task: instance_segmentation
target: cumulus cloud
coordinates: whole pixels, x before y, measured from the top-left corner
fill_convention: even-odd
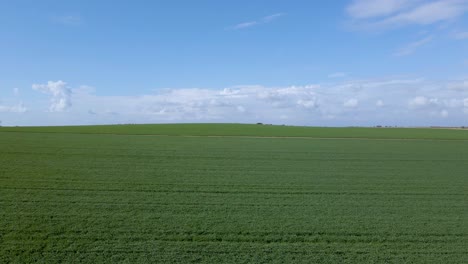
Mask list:
[[[464,81],[460,81],[452,82],[448,83],[447,86],[449,89],[460,90],[468,90],[468,81],[466,80],[462,80]]]
[[[132,123],[171,122],[232,122],[251,123],[262,122],[266,123],[306,125],[341,125],[364,124],[370,125],[381,124],[434,125],[427,121],[426,117],[437,118],[451,117],[443,120],[452,121],[466,110],[468,113],[468,99],[465,103],[461,98],[468,98],[468,90],[458,89],[447,89],[448,83],[432,82],[422,78],[410,79],[397,79],[343,81],[336,83],[281,87],[267,87],[259,85],[248,85],[214,89],[187,88],[183,89],[162,89],[153,94],[138,96],[97,96],[89,89],[74,91],[77,97],[75,108],[81,108],[86,115],[98,119]],[[464,83],[463,79],[453,83]],[[108,113],[120,113],[115,116]]]
[[[24,113],[27,112],[28,109],[26,108],[22,102],[19,103],[15,105],[10,106],[2,105],[0,103],[0,112],[20,113]]]
[[[445,109],[441,110],[440,113],[441,117],[444,117],[445,118],[449,116],[449,112]]]
[[[311,109],[317,107],[317,103],[315,99],[309,100],[311,99],[307,100],[299,99],[297,102],[298,105],[303,107],[307,109]]]
[[[446,118],[452,115],[450,113],[458,114],[463,113],[468,113],[468,98],[464,99],[460,99],[456,97],[456,94],[453,94],[451,99],[448,95],[437,97],[417,96],[408,101],[408,106],[410,110],[417,111],[414,113],[426,114],[433,117],[439,117]],[[461,96],[467,93],[460,91],[456,91]],[[459,124],[464,125],[464,121],[460,118]]]
[[[468,98],[466,98],[462,100],[463,108],[463,110],[465,114],[468,114]]]
[[[436,98],[432,98],[430,99],[424,96],[417,96],[410,100],[408,104],[409,104],[410,107],[415,108],[419,108],[424,107],[430,105],[428,104],[436,105],[438,104],[438,100]]]
[[[428,99],[426,97],[422,96],[417,96],[409,101],[409,103],[408,103],[410,107],[419,107],[427,105]]]
[[[346,100],[343,104],[343,106],[349,108],[353,108],[357,107],[359,103],[357,99],[353,98]]]
[[[66,83],[60,80],[58,81],[48,81],[47,84],[33,84],[32,86],[33,90],[39,91],[43,93],[47,94],[51,96],[50,103],[49,112],[61,112],[67,110],[72,105],[71,100],[71,89],[68,88]]]
[[[5,99],[0,108],[5,125],[55,125],[121,123],[154,123],[199,122],[270,123],[275,124],[340,126],[345,125],[405,125],[409,126],[422,125],[466,125],[466,114],[468,114],[468,89],[463,88],[467,80],[445,81],[433,81],[422,78],[391,78],[385,79],[352,80],[333,83],[279,87],[268,87],[260,85],[245,85],[226,87],[215,89],[191,88],[177,89],[159,89],[147,94],[136,96],[127,96],[97,95],[94,88],[87,86],[80,86],[71,89],[62,81],[34,85],[34,89],[50,95],[50,111],[44,112],[41,104],[28,101],[29,110],[20,115],[11,112],[25,112],[27,107],[15,103],[16,98]],[[73,108],[69,105],[73,90]],[[58,110],[64,111],[60,114],[51,113]]]

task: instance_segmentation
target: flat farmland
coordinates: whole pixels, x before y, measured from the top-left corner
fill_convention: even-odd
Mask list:
[[[132,126],[18,128],[0,128],[0,263],[116,262],[203,263],[468,263],[468,131],[423,129],[309,128],[243,125],[136,125]]]

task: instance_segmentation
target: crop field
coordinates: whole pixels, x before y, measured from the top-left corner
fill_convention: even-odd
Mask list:
[[[0,263],[75,263],[79,262],[178,263],[468,263],[468,131],[459,130],[427,129],[323,128],[223,124],[219,125],[137,125],[117,126],[0,128]]]
[[[101,134],[153,135],[188,136],[238,136],[251,137],[255,136],[264,137],[279,137],[334,138],[364,138],[387,139],[463,139],[468,140],[468,129],[441,129],[419,128],[371,128],[353,127],[337,128],[293,126],[281,126],[238,124],[175,124],[153,125],[107,125],[85,126],[40,127],[3,127],[0,131],[19,132],[56,133]]]

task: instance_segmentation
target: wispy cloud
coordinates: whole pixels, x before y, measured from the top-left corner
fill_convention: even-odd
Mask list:
[[[362,19],[388,15],[392,14],[409,6],[414,1],[402,0],[355,0],[347,7],[347,11],[350,16],[357,19]]]
[[[257,21],[253,21],[249,22],[246,22],[240,23],[236,25],[233,27],[231,28],[234,29],[242,29],[250,27],[252,27],[259,24]]]
[[[267,16],[266,16],[261,19],[262,22],[267,23],[279,18],[285,15],[284,13],[278,13],[274,14],[271,15]]]
[[[426,37],[410,43],[399,49],[393,54],[396,56],[406,56],[412,54],[419,48],[425,45],[433,40],[433,36],[430,36]]]
[[[451,20],[457,18],[462,15],[467,11],[467,1],[447,0],[439,1],[425,3],[418,6],[413,9],[406,12],[403,12],[392,17],[386,19],[382,21],[382,25],[395,25],[416,24],[425,25],[443,21]]]
[[[464,40],[464,39],[468,39],[468,31],[464,31],[466,32],[457,32],[453,35],[455,39]]]
[[[259,25],[269,23],[285,15],[284,13],[277,13],[267,16],[263,17],[257,20],[249,21],[240,23],[228,28],[229,29],[237,30],[244,29]]]
[[[79,15],[64,15],[62,16],[57,16],[53,18],[53,21],[59,24],[70,26],[78,26],[83,24],[83,20],[81,16]]]
[[[428,25],[440,22],[452,21],[464,15],[468,10],[468,0],[439,0],[435,1],[419,0],[354,0],[347,8],[347,12],[352,20],[351,22],[354,27],[360,29],[385,29],[399,27],[412,24],[419,25]]]
[[[334,72],[336,73],[332,73],[328,75],[328,78],[343,78],[347,76],[349,74],[345,72]]]

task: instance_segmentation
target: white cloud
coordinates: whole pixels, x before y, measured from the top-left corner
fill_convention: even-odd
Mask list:
[[[300,99],[297,101],[297,104],[307,109],[312,109],[316,107],[317,107],[317,103],[315,99],[310,100],[306,100]]]
[[[244,29],[259,25],[269,23],[285,15],[284,13],[277,13],[275,14],[269,15],[259,19],[260,20],[249,21],[240,23],[235,25],[235,26],[229,28],[232,29],[237,30]]]
[[[237,111],[242,113],[246,112],[246,110],[242,105],[241,107],[240,105],[236,107]]]
[[[408,107],[410,110],[409,114],[417,115],[421,118],[428,116],[432,118],[446,118],[450,117],[450,119],[446,119],[452,121],[456,120],[456,123],[450,122],[451,126],[455,126],[466,125],[465,120],[462,115],[463,113],[468,114],[468,99],[459,99],[460,96],[465,96],[468,94],[464,91],[456,90],[452,90],[452,92],[447,92],[452,96],[448,96],[448,94],[442,95],[444,94],[439,92],[445,90],[441,87],[440,91],[436,91],[436,95],[438,93],[438,97],[417,96],[408,101]],[[428,95],[430,93],[434,93],[434,89],[432,92],[428,91]]]
[[[457,108],[463,106],[463,100],[456,98],[443,98],[431,97],[421,96],[417,96],[408,101],[408,105],[410,108],[415,109],[426,109],[430,108],[434,109],[439,108],[443,108],[442,110],[446,110],[445,108]]]
[[[20,92],[19,88],[15,88],[13,89],[13,93],[15,96],[19,96]]]
[[[463,110],[464,113],[467,114],[468,114],[468,98],[464,98],[461,102],[462,102]]]
[[[461,40],[466,39],[468,39],[468,31],[464,31],[466,32],[458,32],[454,34],[454,38],[457,39]]]
[[[332,73],[328,75],[328,78],[342,78],[347,76],[347,73],[343,72],[334,72],[336,73]]]
[[[260,24],[256,21],[249,21],[251,22],[246,22],[240,23],[234,26],[233,29],[242,29],[254,26]]]
[[[179,89],[160,89],[153,93],[137,96],[126,96],[98,95],[93,87],[83,86],[69,88],[61,81],[33,85],[35,89],[50,95],[51,101],[50,110],[67,110],[60,113],[45,112],[41,102],[28,99],[28,112],[24,105],[17,104],[14,97],[2,99],[1,108],[3,125],[52,125],[126,123],[218,122],[261,123],[304,125],[327,125],[331,126],[352,125],[405,125],[409,126],[424,125],[466,125],[466,112],[468,115],[468,89],[447,89],[452,83],[463,84],[468,80],[446,81],[433,81],[422,78],[407,79],[403,78],[356,80],[310,85],[278,87],[267,87],[259,85],[245,85],[216,89],[191,88]],[[73,93],[73,107],[63,108],[67,103],[59,103],[69,101]],[[20,115],[11,112],[26,112]]]
[[[456,18],[464,14],[467,10],[467,1],[447,0],[438,1],[425,3],[417,7],[410,11],[403,13],[399,14],[395,16],[382,21],[382,24],[394,25],[415,24],[425,25],[430,24],[437,22],[451,20]]]
[[[354,18],[370,18],[372,17],[389,15],[406,7],[413,1],[403,0],[355,0],[347,7],[347,11],[350,16]]]
[[[284,13],[278,13],[274,14],[271,15],[267,16],[266,16],[261,19],[262,22],[267,23],[279,18],[285,15]]]
[[[430,99],[427,98],[423,96],[417,96],[409,101],[409,106],[413,108],[417,108],[426,106],[430,103]]]
[[[444,117],[445,118],[449,116],[449,112],[445,109],[441,110],[440,113],[441,117]]]
[[[411,79],[364,80],[347,81],[336,84],[280,87],[266,87],[258,85],[235,86],[221,89],[201,89],[197,88],[177,89],[164,89],[154,94],[130,97],[106,97],[96,96],[91,92],[82,94],[77,103],[89,102],[81,107],[85,112],[92,108],[95,117],[120,122],[127,120],[131,123],[146,122],[230,122],[253,123],[260,122],[282,124],[314,125],[327,124],[333,125],[368,124],[405,124],[410,125],[421,124],[432,125],[435,117],[442,118],[452,113],[446,122],[454,120],[456,113],[463,114],[464,108],[460,95],[468,98],[468,91],[460,90],[446,90],[446,84],[427,81],[421,78]],[[420,122],[430,114],[432,121]],[[119,115],[109,115],[110,111]]]
[[[15,105],[10,106],[0,105],[0,112],[20,113],[24,113],[27,112],[28,109],[26,108],[22,102],[19,103]]]
[[[436,23],[454,20],[464,15],[468,10],[468,1],[464,0],[440,0],[436,1],[418,0],[355,0],[347,8],[348,13],[353,20],[354,24],[359,28],[370,29],[381,29],[398,27],[408,25],[428,25]]]
[[[65,82],[59,80],[55,82],[49,80],[47,84],[33,84],[32,87],[35,90],[42,92],[51,96],[51,101],[49,109],[50,112],[59,112],[63,111],[67,109],[72,106],[71,99],[71,90],[67,86]]]
[[[463,101],[457,98],[451,98],[449,99],[444,99],[439,101],[441,101],[441,105],[450,108],[455,108],[462,107],[463,105]]]
[[[346,100],[343,104],[344,107],[350,108],[354,108],[358,106],[359,102],[357,99],[353,98]]]
[[[395,56],[405,56],[409,55],[413,53],[419,48],[427,44],[433,40],[433,36],[429,36],[413,42],[412,42],[401,48],[394,53]]]
[[[449,89],[460,90],[468,90],[468,80],[462,80],[464,81],[460,81],[452,82],[448,83],[447,86]]]
[[[60,24],[70,26],[78,26],[82,24],[83,24],[83,18],[79,15],[64,15],[62,16],[57,16],[53,18],[53,21]]]

